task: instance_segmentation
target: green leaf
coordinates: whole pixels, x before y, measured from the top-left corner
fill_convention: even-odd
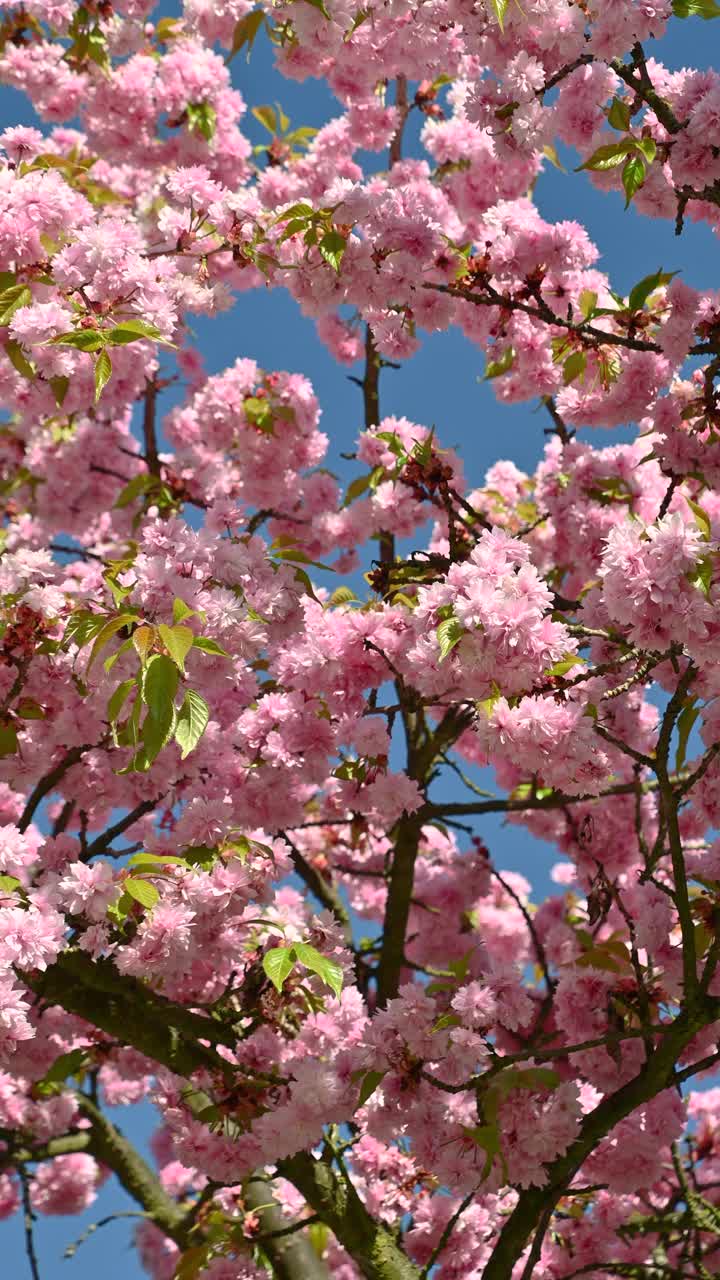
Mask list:
[[[686,501],[695,516],[696,523],[704,541],[709,541],[711,536],[711,523],[709,515],[701,505],[686,497]]]
[[[567,173],[559,158],[555,145],[551,144],[545,144],[542,148],[542,153],[556,169],[563,173]]]
[[[154,868],[159,868],[166,864],[182,866],[188,867],[188,863],[185,859],[171,855],[161,854],[155,854],[145,851],[130,856],[128,862],[128,866],[134,867],[147,866]]]
[[[132,640],[133,645],[144,666],[155,642],[155,628],[147,625],[142,625],[133,631]]]
[[[163,336],[160,330],[154,325],[140,319],[129,318],[121,321],[107,332],[106,336],[110,345],[126,345],[143,338],[158,341],[163,341]]]
[[[164,705],[162,714],[157,716],[149,711],[143,722],[141,733],[144,752],[144,766],[149,767],[157,757],[160,752],[172,738],[176,723],[176,714],[174,705],[172,701]]]
[[[194,639],[194,647],[208,654],[229,658],[230,656],[227,651],[220,646],[217,642],[210,638],[205,636],[196,636]]]
[[[187,689],[181,709],[178,714],[175,732],[175,739],[181,749],[181,758],[185,759],[198,743],[205,731],[209,718],[209,709],[202,696],[193,690]]]
[[[281,992],[285,981],[294,968],[295,959],[292,947],[275,947],[266,952],[263,958],[263,970],[278,991]]]
[[[698,16],[706,20],[720,16],[720,9],[714,0],[672,0],[672,11],[675,16],[684,19],[690,16]]]
[[[37,372],[35,367],[27,358],[19,342],[14,339],[8,337],[5,342],[5,353],[15,369],[24,377],[31,380],[35,378]]]
[[[197,615],[197,611],[192,609],[180,598],[176,598],[173,603],[173,619],[175,623],[180,623],[189,617]]]
[[[586,170],[603,171],[616,167],[623,163],[629,152],[634,150],[634,140],[626,139],[619,142],[601,145],[576,171]]]
[[[695,566],[695,570],[687,575],[689,580],[693,586],[702,591],[706,598],[709,600],[714,571],[714,564],[712,555],[702,556]]]
[[[13,893],[21,884],[20,880],[14,876],[2,874],[0,877],[0,893],[6,894]]]
[[[331,229],[325,233],[318,244],[318,249],[322,257],[335,271],[339,273],[341,264],[347,245],[346,238],[338,231]]]
[[[436,633],[440,651],[440,663],[446,658],[463,637],[465,630],[457,618],[453,616],[443,620],[439,625]]]
[[[509,0],[490,0],[490,6],[496,18],[501,31],[504,31],[504,22],[505,16],[508,6]]]
[[[177,665],[166,655],[155,655],[150,661],[144,674],[142,689],[142,697],[151,714],[159,722],[164,722],[173,706],[178,687],[179,675]]]
[[[87,352],[100,351],[105,345],[105,335],[96,330],[86,329],[80,329],[61,334],[49,340],[48,345],[63,345]]]
[[[352,589],[346,586],[342,586],[335,589],[329,599],[328,603],[332,606],[338,606],[354,602],[358,599]]]
[[[112,375],[112,363],[110,357],[104,348],[97,357],[94,368],[95,396],[95,402],[98,402],[104,389]]]
[[[106,622],[96,637],[87,666],[88,673],[102,649],[116,633],[125,627],[134,624],[137,620],[135,614],[123,613]]]
[[[146,472],[142,471],[134,476],[123,488],[117,498],[114,504],[114,509],[121,509],[128,505],[140,495],[152,487],[153,481],[153,477]]]
[[[169,627],[164,624],[160,624],[158,630],[160,637],[168,652],[180,671],[184,672],[184,664],[187,654],[192,647],[195,639],[193,631],[187,626],[180,624]]]
[[[515,351],[513,347],[507,347],[498,360],[487,361],[483,377],[483,380],[490,380],[500,376],[509,371],[513,364],[515,359]]]
[[[578,300],[578,305],[582,318],[587,321],[593,316],[597,305],[598,297],[597,293],[591,290],[585,289],[580,294]]]
[[[630,103],[615,97],[607,114],[608,122],[612,127],[621,132],[628,132],[630,128],[631,114],[631,108]]]
[[[268,400],[264,398],[251,396],[245,399],[243,403],[243,410],[249,423],[267,434],[273,434],[273,417],[272,408]]]
[[[110,672],[118,659],[133,648],[132,638],[127,638],[114,653],[104,661],[103,665],[106,673]]]
[[[559,661],[549,668],[545,670],[544,675],[548,677],[560,677],[565,675],[576,667],[584,665],[585,659],[576,655],[568,655],[567,657]]]
[[[636,147],[641,153],[646,161],[648,166],[652,164],[657,154],[657,145],[652,138],[641,138],[636,140]]]
[[[587,356],[585,351],[581,350],[572,353],[565,361],[563,367],[563,380],[565,387],[577,379],[582,381],[586,370],[587,360]]]
[[[147,909],[152,909],[159,899],[160,895],[158,890],[155,885],[148,881],[140,878],[130,877],[123,882],[123,890],[131,897]]]
[[[320,1259],[324,1258],[327,1247],[329,1235],[329,1229],[325,1223],[317,1221],[311,1223],[307,1228],[307,1233],[314,1251]]]
[[[274,137],[279,131],[275,108],[269,105],[261,105],[252,108],[251,113],[256,120]]]
[[[58,375],[50,378],[49,383],[56,401],[57,407],[62,407],[69,388],[69,378],[66,376]]]
[[[296,943],[293,948],[299,961],[308,969],[316,974],[333,992],[339,998],[342,992],[343,980],[343,972],[341,967],[310,945],[303,943]]]
[[[248,60],[255,40],[264,21],[264,13],[262,9],[256,9],[239,20],[235,26],[231,48],[226,61],[226,66],[247,43],[248,47],[247,56]]]
[[[650,296],[660,287],[671,281],[678,272],[663,272],[661,268],[656,272],[643,278],[631,289],[628,299],[628,308],[633,311],[642,309]]]
[[[624,165],[622,173],[622,183],[626,198],[625,208],[628,208],[635,194],[644,184],[646,172],[646,162],[641,154],[629,155]]]
[[[364,1105],[376,1090],[384,1078],[386,1071],[370,1070],[364,1074],[361,1085],[357,1104],[359,1108]]]
[[[59,1056],[38,1083],[41,1087],[47,1085],[63,1083],[68,1076],[74,1076],[81,1072],[88,1062],[87,1049],[75,1049]]]
[[[677,725],[677,733],[678,737],[675,764],[675,770],[678,774],[683,768],[685,763],[688,740],[693,727],[700,713],[701,708],[696,704],[696,698],[690,698],[686,702],[678,718]]]
[[[46,714],[41,705],[31,697],[23,697],[17,704],[14,709],[16,715],[23,719],[41,720],[46,718]]]
[[[356,477],[349,485],[346,492],[343,507],[347,507],[355,499],[370,489],[371,483],[372,472]]]
[[[133,676],[118,685],[108,701],[106,715],[107,719],[111,724],[116,721],[123,706],[132,688],[137,687],[137,681]]]
[[[14,284],[0,292],[0,326],[7,326],[17,310],[32,303],[32,294],[30,288],[24,284]]]
[[[213,139],[216,127],[217,115],[215,108],[207,102],[188,104],[186,108],[186,115],[189,132],[198,132],[209,142]]]

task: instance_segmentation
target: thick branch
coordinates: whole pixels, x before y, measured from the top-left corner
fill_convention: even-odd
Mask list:
[[[546,1166],[547,1182],[544,1187],[534,1187],[522,1192],[513,1211],[503,1229],[483,1274],[483,1280],[510,1280],[514,1267],[524,1251],[530,1238],[550,1208],[555,1205],[582,1164],[618,1123],[633,1111],[673,1083],[675,1063],[685,1047],[709,1019],[709,1009],[705,1016],[701,1014],[690,1018],[685,1012],[679,1016],[672,1031],[663,1040],[635,1078],[606,1098],[584,1119],[578,1136],[565,1154]]]
[[[300,1153],[280,1163],[279,1172],[293,1183],[322,1220],[327,1224],[358,1266],[366,1280],[419,1280],[421,1273],[402,1250],[389,1228],[371,1217],[349,1180],[342,1178],[327,1164],[306,1153]]]
[[[330,1280],[326,1265],[316,1252],[308,1236],[301,1230],[287,1231],[288,1224],[274,1196],[272,1182],[261,1174],[257,1173],[250,1176],[243,1185],[243,1198],[246,1208],[255,1212],[259,1220],[263,1247],[271,1258],[274,1280]]]

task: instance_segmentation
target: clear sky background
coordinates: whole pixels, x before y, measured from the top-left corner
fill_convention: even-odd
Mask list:
[[[488,467],[500,458],[510,458],[521,468],[531,471],[542,454],[547,417],[534,403],[506,407],[497,404],[491,386],[480,381],[484,365],[481,351],[456,331],[423,338],[421,350],[398,371],[384,370],[381,381],[381,415],[397,414],[436,428],[441,444],[459,449],[470,485],[480,484]],[[239,295],[234,309],[213,319],[190,317],[209,373],[219,372],[241,355],[256,359],[262,368],[301,371],[311,379],[323,410],[322,427],[331,439],[327,465],[348,480],[354,474],[339,455],[352,449],[362,422],[362,396],[346,375],[358,371],[337,365],[316,336],[314,323],[302,316],[295,302],[284,291],[262,289]],[[574,219],[584,224],[601,253],[598,267],[609,272],[613,289],[626,295],[631,285],[658,268],[681,271],[686,282],[698,288],[720,288],[720,256],[716,237],[704,226],[686,222],[682,237],[676,238],[672,224],[624,211],[622,197],[597,193],[585,175],[572,172],[573,156],[570,152],[567,174],[548,166],[537,182],[534,200],[547,220]],[[145,1275],[130,1245],[130,1222],[116,1221],[94,1233],[71,1260],[63,1260],[64,1249],[95,1221],[134,1206],[112,1179],[88,1212],[77,1218],[39,1218],[35,1241],[43,1280],[139,1280]],[[339,105],[323,84],[312,80],[300,85],[274,73],[270,44],[261,33],[248,64],[243,53],[232,63],[233,81],[251,106],[278,101],[295,124],[320,126],[339,113]],[[514,826],[503,827],[500,819],[491,815],[478,826],[499,867],[525,873],[540,898],[550,887],[548,871],[558,854]],[[720,45],[720,22],[672,20],[665,40],[646,44],[646,52],[672,68],[717,66]],[[24,1251],[22,1223],[19,1217],[0,1225],[0,1267],[6,1280],[26,1280],[30,1273]],[[156,1119],[151,1107],[116,1109],[112,1117],[142,1148]],[[0,87],[0,126],[38,123],[28,102],[16,91]],[[415,112],[407,132],[406,154],[420,154],[416,139],[421,121]],[[266,142],[268,136],[248,113],[245,127],[254,144]],[[602,446],[628,434],[598,431],[583,433]],[[379,169],[383,162],[380,156],[369,159]],[[170,6],[163,3],[162,14],[172,14]]]

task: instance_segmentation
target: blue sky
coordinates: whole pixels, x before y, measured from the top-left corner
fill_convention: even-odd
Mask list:
[[[441,442],[459,448],[470,483],[480,483],[487,468],[500,457],[510,457],[523,469],[532,469],[543,451],[545,418],[533,404],[498,407],[490,386],[479,381],[484,367],[481,353],[457,332],[426,337],[421,350],[398,371],[384,371],[381,386],[382,415],[395,413],[436,428]],[[323,409],[322,427],[331,438],[328,466],[350,479],[352,474],[339,455],[352,448],[363,417],[359,390],[317,340],[313,322],[303,317],[293,300],[280,291],[261,290],[240,295],[234,309],[215,320],[197,319],[192,323],[209,372],[217,372],[240,356],[254,357],[263,368],[301,371],[311,378]],[[583,174],[559,172],[549,166],[536,185],[535,200],[547,220],[571,218],[583,223],[601,252],[600,267],[609,272],[615,290],[624,293],[635,282],[656,269],[681,270],[683,278],[695,287],[720,288],[720,257],[716,240],[707,228],[687,223],[682,238],[675,237],[672,223],[639,217],[632,209],[625,213],[620,195],[599,195]],[[96,1280],[138,1280],[144,1274],[129,1247],[129,1228],[126,1220],[106,1226],[83,1244],[73,1261],[62,1261],[63,1248],[104,1215],[133,1207],[113,1182],[82,1218],[40,1219],[35,1235],[42,1280]],[[300,84],[282,79],[273,72],[270,45],[261,34],[248,64],[242,54],[233,63],[233,80],[251,106],[278,101],[294,123],[320,126],[338,112],[338,104],[316,80]],[[516,827],[503,828],[500,819],[490,816],[479,829],[501,867],[523,871],[541,894],[550,886],[546,873],[557,855]],[[720,29],[720,23],[672,21],[669,38],[646,50],[673,68],[708,66]],[[0,1242],[10,1280],[24,1280],[29,1271],[23,1248],[21,1220],[0,1224]],[[0,89],[0,126],[36,122],[30,105],[13,90]],[[151,1122],[150,1108],[117,1111],[115,1118],[142,1145]],[[250,116],[246,123],[253,142],[262,143],[268,136]],[[594,433],[598,444],[610,443],[617,433]],[[407,146],[415,151],[412,127]]]

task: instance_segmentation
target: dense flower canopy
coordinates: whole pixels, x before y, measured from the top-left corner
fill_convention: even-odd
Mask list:
[[[706,1278],[720,1271],[720,1089],[713,1087],[720,1018],[720,298],[659,270],[620,296],[581,224],[544,222],[531,198],[534,181],[564,143],[587,180],[680,233],[689,219],[720,227],[720,74],[668,70],[642,47],[680,22],[720,18],[715,0],[287,0],[189,0],[175,17],[154,17],[149,0],[29,0],[2,13],[0,81],[26,92],[39,121],[0,132],[0,486],[4,516],[0,560],[0,1217],[25,1211],[33,1276],[32,1218],[82,1212],[112,1174],[138,1204],[137,1252],[152,1280],[525,1280]],[[381,372],[453,326],[483,355],[499,402],[541,401],[550,439],[533,474],[500,459],[481,480],[429,425],[382,413]],[[242,354],[222,374],[207,376],[192,336],[192,315],[222,316],[239,290],[286,289],[361,388],[365,415],[348,488],[327,470],[320,404],[303,372],[261,368]],[[280,108],[250,104],[268,145],[252,148],[232,63],[269,38],[284,77],[324,79],[339,105],[323,128],[292,127]],[[501,813],[557,847],[556,892],[539,905],[482,834],[486,813]],[[154,1103],[153,1168],[115,1126],[105,1108]],[[585,427],[635,426],[631,443],[589,443]],[[403,158],[404,127],[422,116],[422,158]],[[479,788],[490,765],[496,792]]]

